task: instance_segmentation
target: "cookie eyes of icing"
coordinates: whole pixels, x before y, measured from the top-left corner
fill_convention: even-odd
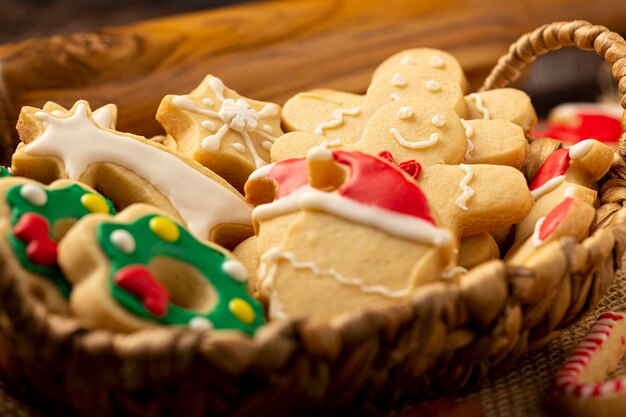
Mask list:
[[[111,233],[110,239],[112,244],[121,252],[125,254],[130,255],[134,253],[136,248],[136,243],[134,237],[127,231],[123,229],[117,229]]]
[[[176,242],[180,236],[180,232],[178,226],[174,222],[164,217],[158,216],[151,219],[149,223],[150,230],[161,239],[167,242]]]
[[[35,185],[31,184],[26,184],[21,188],[20,193],[21,197],[31,205],[40,207],[46,205],[48,198],[46,191],[39,187]]]

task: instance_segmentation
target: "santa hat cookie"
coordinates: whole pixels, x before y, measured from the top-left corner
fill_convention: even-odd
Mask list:
[[[260,257],[258,289],[269,301],[269,313],[272,318],[308,316],[318,319],[328,319],[342,312],[369,307],[389,305],[407,298],[418,284],[438,278],[452,259],[453,234],[437,226],[435,213],[431,211],[425,196],[414,181],[399,168],[378,157],[356,152],[333,151],[320,147],[311,149],[307,158],[282,161],[252,175],[246,186],[248,200],[258,205],[253,213],[258,235],[257,245]]]
[[[546,215],[556,206],[561,203],[564,194],[568,188],[572,187],[574,196],[592,206],[596,199],[596,191],[591,188],[610,168],[613,158],[613,150],[608,146],[594,139],[587,139],[569,147],[556,150],[545,160],[529,184],[529,188],[536,203],[528,215],[516,226],[515,243],[524,240],[533,234],[538,220]]]

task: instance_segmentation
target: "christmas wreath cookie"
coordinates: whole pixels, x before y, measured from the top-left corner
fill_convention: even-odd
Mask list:
[[[219,246],[198,240],[186,229],[165,215],[146,205],[132,205],[116,216],[91,216],[80,221],[66,236],[60,246],[59,264],[74,288],[69,302],[76,316],[88,325],[128,332],[159,324],[188,326],[194,328],[234,329],[251,334],[264,322],[263,312],[260,304],[250,296],[246,288],[247,274],[245,267]]]
[[[0,178],[0,247],[0,252],[8,267],[25,282],[28,288],[41,298],[44,303],[53,311],[64,312],[68,309],[66,300],[72,288],[57,264],[57,244],[76,221],[89,214],[96,213],[115,214],[112,203],[87,186],[68,180],[59,180],[48,186],[24,178],[12,177]]]
[[[626,379],[623,375],[607,380],[607,375],[614,370],[626,351],[626,315],[622,312],[608,312],[600,315],[599,319],[591,328],[588,333],[569,356],[556,375],[556,384],[557,394],[555,398],[559,411],[569,416],[576,417],[598,417],[621,416],[626,415]]]

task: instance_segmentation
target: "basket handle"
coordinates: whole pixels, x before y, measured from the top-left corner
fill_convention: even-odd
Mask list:
[[[603,26],[596,25],[580,20],[565,22],[555,22],[544,25],[524,35],[510,46],[508,53],[500,58],[479,91],[505,87],[517,79],[524,68],[535,60],[537,56],[559,49],[564,46],[574,46],[582,50],[593,50],[612,66],[612,72],[614,77],[618,82],[619,91],[622,96],[621,105],[626,110],[626,43],[623,37]],[[624,132],[619,140],[619,151],[622,158],[626,161],[626,113],[623,113],[621,122]]]

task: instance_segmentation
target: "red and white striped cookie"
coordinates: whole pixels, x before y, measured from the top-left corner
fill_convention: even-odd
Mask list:
[[[607,381],[606,376],[615,368],[626,351],[626,313],[607,312],[601,315],[598,321],[593,325],[585,338],[581,341],[567,359],[557,374],[555,383],[558,394],[558,401],[562,411],[571,416],[585,416],[598,417],[621,416],[626,415],[626,376],[620,376]]]

